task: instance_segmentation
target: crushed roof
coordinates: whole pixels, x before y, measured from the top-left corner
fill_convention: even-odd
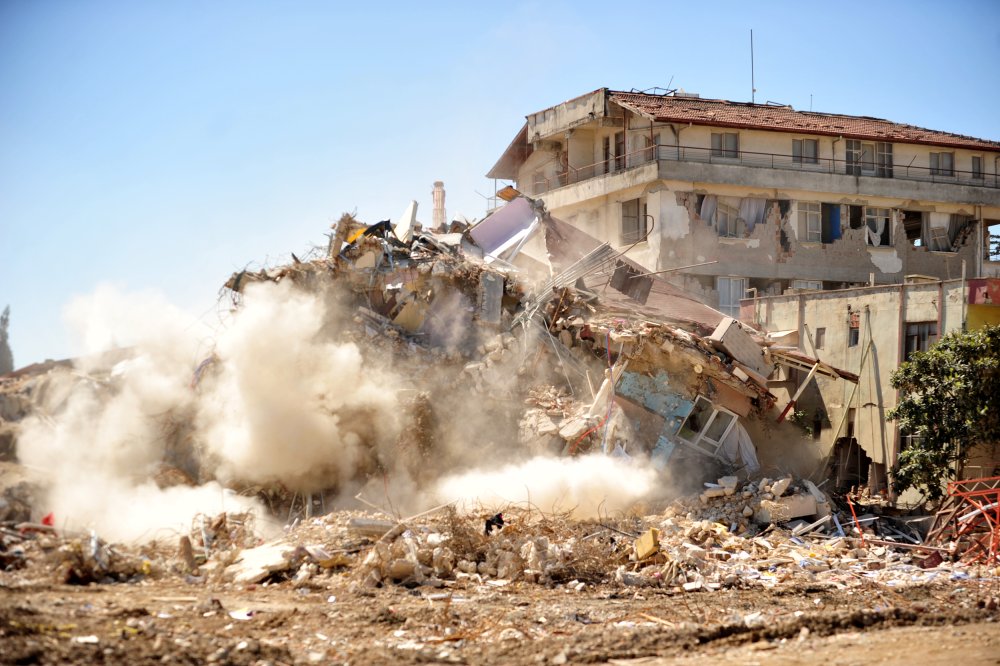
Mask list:
[[[671,95],[609,91],[611,101],[652,120],[659,122],[678,122],[727,127],[828,135],[877,141],[925,144],[949,147],[1000,151],[1000,142],[923,128],[872,117],[844,115],[794,110],[791,106],[738,102]]]

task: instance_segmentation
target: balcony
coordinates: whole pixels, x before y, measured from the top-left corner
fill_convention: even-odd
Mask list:
[[[687,146],[656,146],[581,167],[571,167],[552,178],[535,178],[528,185],[533,195],[559,195],[551,197],[566,205],[622,189],[621,184],[634,184],[655,179],[673,179],[704,183],[721,183],[771,188],[795,189],[851,195],[882,196],[919,200],[1000,205],[1000,178],[995,174],[954,170],[947,173],[925,167],[895,165],[886,167],[840,159],[802,157],[783,154],[724,150]],[[621,182],[608,182],[600,186],[595,179],[610,179]],[[648,167],[656,163],[655,173]]]

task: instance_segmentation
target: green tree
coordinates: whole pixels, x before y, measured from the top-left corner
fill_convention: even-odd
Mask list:
[[[891,375],[891,385],[899,392],[897,406],[889,412],[888,418],[898,422],[901,432],[914,436],[910,445],[901,452],[894,470],[894,488],[898,492],[911,488],[922,488],[930,499],[938,499],[943,493],[942,482],[953,476],[955,463],[965,461],[973,448],[980,445],[993,445],[1000,441],[1000,326],[990,326],[975,331],[950,333],[927,351],[915,353]]]
[[[10,372],[14,369],[12,352],[9,343],[9,338],[8,331],[9,327],[10,309],[9,304],[0,315],[0,375]]]

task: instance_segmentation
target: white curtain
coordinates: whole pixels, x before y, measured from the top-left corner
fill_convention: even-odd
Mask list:
[[[867,228],[870,242],[872,246],[879,246],[881,242],[881,238],[885,229],[886,221],[884,217],[879,216],[874,218],[875,220],[875,227],[874,231],[869,223]]]
[[[699,213],[700,218],[707,223],[712,223],[717,207],[717,197],[714,195],[706,195],[703,199]]]
[[[739,217],[745,221],[747,234],[752,233],[756,224],[763,223],[766,205],[765,199],[747,197],[742,199],[740,203],[739,213]]]

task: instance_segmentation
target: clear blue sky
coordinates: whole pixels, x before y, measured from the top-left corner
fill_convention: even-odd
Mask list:
[[[329,224],[347,210],[370,222],[397,217],[411,198],[420,202],[420,219],[429,220],[433,180],[445,180],[449,215],[482,216],[492,184],[484,176],[519,128],[525,115],[602,86],[624,89],[674,86],[710,97],[750,100],[749,30],[754,30],[757,100],[781,102],[822,111],[874,116],[991,139],[1000,139],[1000,3],[995,0],[942,2],[671,2],[628,4],[582,1],[482,3],[339,2],[0,0],[0,307],[11,305],[11,342],[17,366],[76,352],[61,316],[66,302],[106,281],[130,291],[153,289],[195,315],[213,311],[218,289],[231,272],[251,262],[273,264],[324,240]]]

